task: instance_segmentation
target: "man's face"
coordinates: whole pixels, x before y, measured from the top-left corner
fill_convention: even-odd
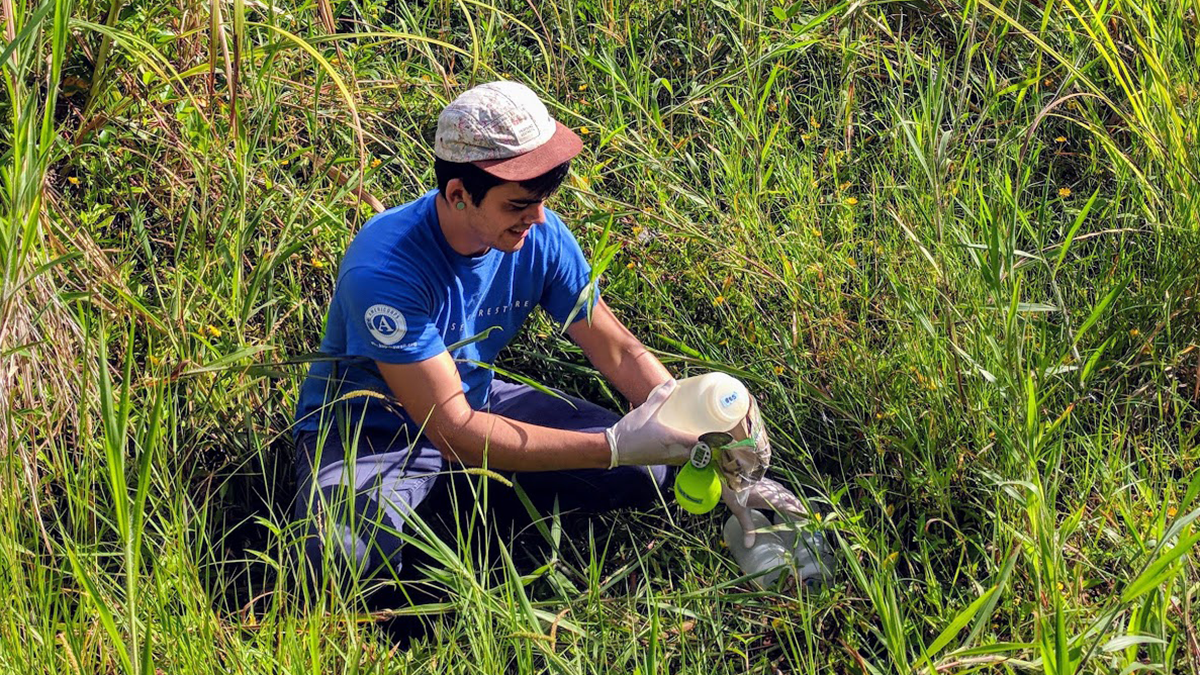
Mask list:
[[[545,222],[544,202],[514,182],[506,182],[491,188],[479,204],[472,206],[468,204],[466,215],[468,226],[479,244],[508,253],[515,252],[522,247],[530,229],[534,226]]]

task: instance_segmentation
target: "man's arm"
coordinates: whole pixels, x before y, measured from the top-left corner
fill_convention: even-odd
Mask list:
[[[376,362],[383,377],[402,406],[418,424],[424,423],[424,433],[446,458],[471,466],[483,466],[485,458],[488,468],[516,471],[542,471],[587,468],[609,468],[611,454],[610,447],[603,432],[586,433],[539,426],[472,409],[465,396],[457,369],[449,353],[443,352],[437,356],[412,364],[391,364]]]
[[[567,333],[581,348],[591,363],[636,407],[645,401],[651,390],[673,376],[666,368],[624,325],[611,311],[601,298],[593,309],[591,321],[583,320],[576,321],[568,327]]]

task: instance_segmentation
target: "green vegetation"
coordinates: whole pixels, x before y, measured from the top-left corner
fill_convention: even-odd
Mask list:
[[[776,672],[1200,672],[1200,475],[1198,461],[1200,233],[1200,0],[1000,2],[537,2],[324,0],[292,6],[257,0],[199,3],[4,0],[0,150],[0,598],[0,665],[13,673]],[[431,140],[438,110],[468,85],[505,76],[525,81],[552,103],[552,114],[581,132],[588,147],[555,202],[603,273],[607,301],[678,375],[727,368],[761,395],[782,481],[808,486],[816,526],[839,535],[841,582],[823,594],[754,591],[719,545],[723,510],[699,518],[671,508],[580,523],[551,516],[532,564],[474,550],[470,528],[450,542],[413,534],[444,569],[432,574],[450,601],[411,609],[441,617],[427,638],[397,646],[354,594],[308,594],[297,577],[287,507],[290,415],[307,357],[317,348],[341,250],[377,206],[405,202],[432,185]],[[618,408],[623,402],[596,378],[577,349],[540,316],[498,365]]]

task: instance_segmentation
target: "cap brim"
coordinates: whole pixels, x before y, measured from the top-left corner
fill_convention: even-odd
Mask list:
[[[570,129],[556,120],[556,130],[550,140],[530,152],[509,158],[479,161],[473,163],[488,173],[505,181],[522,181],[538,177],[579,154],[583,146],[582,139]]]

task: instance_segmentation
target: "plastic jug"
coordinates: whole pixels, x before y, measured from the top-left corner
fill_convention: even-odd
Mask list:
[[[730,516],[723,529],[724,539],[740,569],[746,574],[766,573],[753,579],[754,583],[763,589],[772,588],[782,574],[788,571],[789,559],[788,550],[782,537],[776,532],[761,532],[756,533],[754,546],[748,549],[744,545],[742,528],[736,517]],[[757,510],[750,512],[755,529],[760,530],[771,525],[766,516]]]
[[[793,569],[797,579],[806,587],[813,590],[819,589],[832,584],[834,580],[835,559],[832,546],[823,533],[808,531],[783,531],[781,534],[786,548],[791,551]]]
[[[734,377],[720,372],[713,372],[679,380],[676,388],[657,413],[657,419],[661,423],[678,430],[699,435],[710,432],[725,432],[732,429],[745,418],[749,411],[750,396],[746,387]]]
[[[713,432],[727,432],[743,421],[750,409],[750,396],[745,386],[735,378],[724,373],[713,372],[680,380],[671,395],[658,411],[657,418],[660,423],[700,437]],[[686,510],[695,514],[702,514],[712,510],[719,501],[721,494],[721,483],[717,473],[714,453],[720,449],[701,441],[693,448],[691,459],[681,469],[675,480],[675,494],[677,502]]]
[[[832,547],[822,532],[798,532],[787,530],[772,532],[757,532],[754,547],[746,549],[743,542],[743,531],[736,517],[730,516],[723,529],[724,539],[743,573],[750,574],[771,570],[753,581],[761,588],[773,588],[781,576],[788,575],[807,588],[814,590],[830,585],[834,579],[835,562]],[[769,519],[761,512],[752,509],[751,516],[755,528],[759,530],[771,526]]]

